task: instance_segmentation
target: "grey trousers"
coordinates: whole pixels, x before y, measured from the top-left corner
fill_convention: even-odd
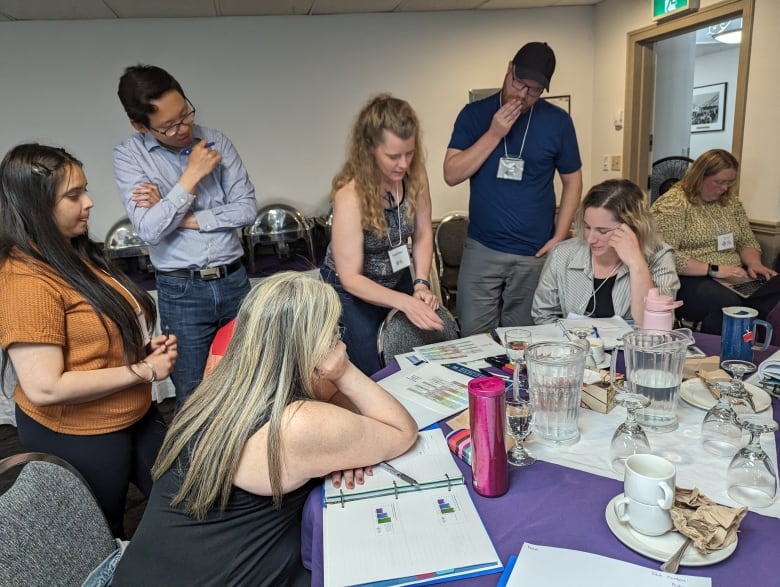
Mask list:
[[[534,293],[538,283],[545,259],[499,252],[489,248],[472,239],[467,239],[465,246],[458,279],[457,308],[462,337],[487,331],[498,326],[523,326],[533,324],[531,317],[531,310]]]

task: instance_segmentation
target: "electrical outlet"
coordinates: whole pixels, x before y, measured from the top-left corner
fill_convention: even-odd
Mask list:
[[[605,172],[610,170],[610,156],[608,155],[604,155],[603,158],[602,171],[606,171]]]
[[[610,163],[610,170],[613,171],[617,171],[617,172],[621,171],[622,165],[622,155],[612,155]]]

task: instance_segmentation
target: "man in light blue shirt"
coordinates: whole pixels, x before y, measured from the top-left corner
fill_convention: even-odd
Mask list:
[[[177,405],[181,404],[201,380],[211,342],[217,330],[236,316],[240,303],[251,287],[241,261],[243,251],[238,229],[253,222],[258,211],[254,188],[234,146],[223,133],[195,124],[195,109],[178,82],[165,70],[155,66],[140,65],[127,68],[120,80],[118,95],[136,133],[113,150],[114,177],[125,209],[138,235],[149,244],[150,258],[155,268],[161,326],[177,336],[179,355],[172,377],[176,390]]]

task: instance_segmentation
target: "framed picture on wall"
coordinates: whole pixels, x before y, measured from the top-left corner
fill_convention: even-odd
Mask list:
[[[548,102],[561,108],[567,112],[567,113],[571,114],[570,105],[571,99],[571,95],[560,95],[558,96],[546,96],[544,99]]]
[[[691,126],[691,133],[721,131],[725,129],[725,111],[727,82],[696,87],[693,90]]]

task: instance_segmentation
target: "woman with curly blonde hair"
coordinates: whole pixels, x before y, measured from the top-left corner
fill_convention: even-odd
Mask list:
[[[332,238],[321,273],[324,280],[334,286],[342,303],[342,322],[346,328],[345,341],[351,360],[364,373],[371,374],[380,368],[376,348],[377,329],[391,308],[398,308],[417,327],[428,330],[443,329],[443,323],[436,313],[439,303],[427,280],[433,253],[430,194],[422,149],[420,125],[415,112],[407,102],[387,94],[380,94],[369,101],[360,112],[352,128],[346,162],[334,179],[331,195],[333,210]],[[407,246],[410,237],[412,242],[412,257],[410,261]],[[410,271],[412,259],[415,275]]]

